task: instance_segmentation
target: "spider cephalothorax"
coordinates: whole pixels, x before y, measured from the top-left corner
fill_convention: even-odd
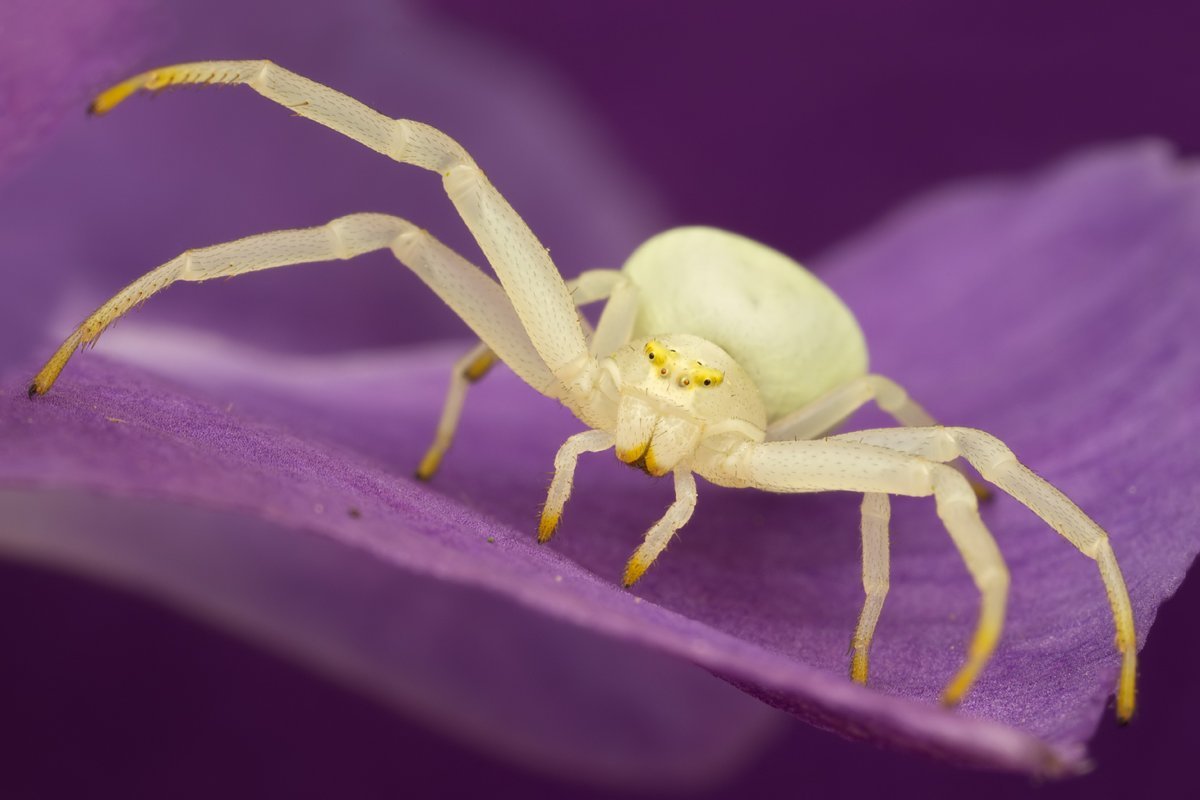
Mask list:
[[[787,256],[740,236],[710,228],[681,228],[656,236],[637,249],[621,271],[596,270],[565,283],[539,240],[458,143],[424,123],[388,118],[346,96],[265,61],[213,61],[162,68],[133,77],[97,97],[91,111],[103,114],[135,92],[188,83],[245,84],[274,101],[398,161],[435,171],[498,277],[500,283],[404,219],[382,214],[351,214],[317,228],[273,232],[184,253],[137,280],[98,309],[73,332],[32,381],[29,396],[48,392],[76,348],[94,341],[109,323],[174,281],[198,281],[306,262],[340,259],[388,248],[452,308],[484,341],[457,364],[435,441],[418,468],[418,478],[431,478],[451,442],[468,385],[500,359],[532,388],[566,405],[590,429],[570,437],[560,448],[537,536],[546,542],[558,528],[580,454],[614,449],[618,458],[655,476],[672,475],[677,497],[625,566],[625,586],[638,580],[696,508],[696,473],[714,484],[779,492],[851,491],[861,493],[865,603],[852,639],[851,677],[866,683],[868,650],[888,585],[888,495],[933,496],[940,517],[981,593],[980,619],[963,665],[942,694],[949,704],[960,700],[991,656],[1003,624],[1009,579],[1004,561],[978,513],[975,490],[949,462],[964,458],[988,480],[1030,508],[1098,565],[1113,612],[1121,661],[1116,714],[1127,720],[1135,707],[1136,643],[1129,597],[1106,533],[1063,494],[1019,463],[1007,447],[981,430],[939,427],[896,383],[867,371],[867,347],[854,316],[829,288]],[[858,408],[873,400],[903,427],[826,435]],[[588,332],[576,306],[608,300],[595,331]]]
[[[612,382],[612,392],[619,396],[615,429],[615,450],[619,460],[641,468],[652,476],[665,475],[693,453],[703,440],[713,436],[713,425],[726,420],[748,418],[747,423],[760,432],[765,425],[765,414],[753,382],[729,355],[712,343],[692,335],[676,334],[644,343],[632,342],[599,363],[603,382]],[[723,367],[706,366],[705,362]],[[726,371],[731,374],[726,383]]]
[[[700,361],[681,357],[678,350],[670,348],[655,340],[651,340],[642,348],[651,364],[652,372],[683,389],[709,388],[721,385],[724,375],[720,370],[707,366]]]

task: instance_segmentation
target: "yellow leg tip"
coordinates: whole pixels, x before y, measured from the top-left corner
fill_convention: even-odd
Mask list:
[[[489,351],[470,363],[464,372],[464,376],[468,381],[473,383],[478,381],[484,377],[496,362],[496,358],[495,354]]]
[[[1119,723],[1123,725],[1128,723],[1132,717],[1135,710],[1136,698],[1136,664],[1134,658],[1128,658],[1123,662],[1116,698],[1116,714]]]
[[[83,342],[81,333],[78,329],[66,340],[33,379],[28,389],[28,395],[31,399],[37,395],[44,395],[52,388],[70,358]]]
[[[956,681],[956,685],[949,686],[943,692],[941,696],[941,704],[948,708],[956,707],[961,701],[967,689],[958,686]]]
[[[211,83],[216,76],[198,80],[196,75],[181,65],[177,67],[164,67],[134,76],[109,88],[97,96],[88,109],[89,114],[100,115],[105,114],[127,99],[139,90],[156,91],[178,83],[200,82]]]
[[[88,107],[88,113],[94,115],[102,115],[110,111],[137,91],[142,86],[143,76],[139,75],[116,85],[99,94]]]
[[[943,692],[941,699],[943,705],[950,707],[957,706],[973,685],[982,667],[981,663],[970,662],[961,668],[959,672]]]
[[[966,662],[943,692],[942,701],[945,706],[956,706],[971,688],[989,660],[999,639],[1001,625],[999,621],[990,621],[985,620],[977,630],[969,648]]]
[[[36,376],[29,385],[27,394],[30,399],[47,394],[55,383],[62,368],[61,364],[52,369],[45,369]]]
[[[559,514],[544,511],[539,522],[538,535],[538,542],[543,544],[549,541],[556,531],[561,518]]]
[[[429,481],[439,469],[443,454],[435,449],[431,449],[422,459],[415,472],[416,478],[422,481]]]
[[[630,587],[639,580],[649,567],[650,563],[643,560],[636,552],[626,565],[623,577],[623,585],[626,589]]]
[[[853,681],[861,685],[866,685],[868,676],[868,657],[865,651],[856,649],[853,654],[850,673]]]
[[[1133,697],[1124,697],[1118,696],[1116,714],[1119,725],[1125,725],[1129,723],[1135,711],[1135,702]]]

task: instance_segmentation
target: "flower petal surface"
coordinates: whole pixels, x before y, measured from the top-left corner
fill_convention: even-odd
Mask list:
[[[325,358],[279,356],[195,333],[132,323],[105,344],[105,356],[80,358],[53,393],[31,405],[20,394],[20,373],[8,377],[0,474],[7,484],[89,487],[115,493],[186,500],[308,531],[405,570],[483,589],[591,631],[692,661],[781,708],[832,730],[978,765],[1042,774],[1066,774],[1083,768],[1086,743],[1107,706],[1117,671],[1111,616],[1094,565],[1013,500],[1000,496],[983,511],[1013,572],[1009,620],[1000,649],[961,709],[945,710],[935,699],[960,662],[978,607],[974,588],[927,501],[898,502],[893,521],[892,588],[874,646],[870,689],[848,682],[846,649],[861,600],[854,496],[784,496],[703,486],[697,515],[633,593],[617,586],[623,562],[670,499],[668,488],[603,456],[583,460],[562,527],[551,546],[537,547],[532,532],[555,449],[579,424],[504,371],[474,388],[455,449],[432,484],[408,479],[434,425],[453,352],[441,348]],[[861,317],[875,348],[875,368],[902,382],[944,422],[988,428],[1108,528],[1126,577],[1143,641],[1158,605],[1176,589],[1196,552],[1197,456],[1179,443],[1195,440],[1199,369],[1188,316],[1196,298],[1195,254],[1200,252],[1200,180],[1154,144],[1087,153],[1030,179],[969,184],[919,201],[827,258],[820,269]]]

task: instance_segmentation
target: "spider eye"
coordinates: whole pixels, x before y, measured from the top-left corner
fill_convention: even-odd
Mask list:
[[[716,369],[710,367],[700,366],[697,371],[697,379],[704,387],[713,387],[721,385],[723,378],[723,373]]]
[[[659,364],[669,364],[671,360],[663,346],[658,342],[653,340],[646,343],[643,350],[649,362]]]

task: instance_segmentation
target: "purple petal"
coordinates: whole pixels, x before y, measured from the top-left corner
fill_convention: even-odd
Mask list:
[[[80,118],[90,94],[107,80],[118,79],[143,57],[152,35],[157,32],[151,16],[156,0],[59,0],[51,6],[39,0],[6,0],[0,11],[0,174],[4,174],[24,155],[35,149],[65,117]]]
[[[264,524],[241,510],[221,515],[171,504],[101,501],[56,482],[57,493],[8,493],[9,542],[19,553],[135,587],[370,690],[460,739],[540,767],[625,785],[709,781],[739,765],[778,725],[778,716],[694,668],[635,647],[613,652],[611,642],[454,584],[419,578],[340,545],[317,557],[296,542],[295,524]],[[130,104],[129,113],[83,123],[84,97],[75,98],[78,118],[37,171],[17,176],[0,199],[6,262],[20,267],[9,285],[23,301],[0,318],[0,356],[7,367],[64,330],[125,280],[186,247],[264,229],[315,223],[361,208],[396,209],[428,224],[444,219],[449,242],[466,238],[435,181],[413,170],[405,182],[378,157],[273,107],[252,93],[214,93],[217,105],[205,107],[206,91],[161,102]],[[639,240],[659,226],[648,193],[613,160],[560,91],[503,54],[400,15],[389,3],[349,0],[320,29],[343,43],[339,48],[311,48],[312,26],[292,14],[264,15],[230,27],[218,4],[172,5],[190,50],[173,47],[162,59],[269,52],[273,57],[389,109],[462,130],[486,130],[486,142],[470,142],[495,177],[529,196],[522,211],[558,232],[548,240],[565,263],[589,266],[614,264]],[[463,329],[393,259],[359,259],[350,270],[291,270],[279,287],[240,280],[229,291],[165,297],[140,318],[190,318],[275,347],[335,348]],[[397,311],[412,292],[421,292],[420,310]],[[198,142],[212,152],[182,157],[180,148]],[[518,145],[535,134],[552,144],[534,149]],[[90,71],[88,90],[103,84],[106,72]],[[144,487],[126,487],[142,498],[155,484],[147,474]],[[396,49],[396,28],[403,26],[410,45]],[[405,614],[420,594],[422,617]],[[129,449],[120,458],[146,458]]]
[[[582,782],[621,787],[706,785],[735,771],[777,731],[779,720],[737,691],[682,663],[635,647],[614,646],[612,641],[483,591],[404,570],[356,546],[316,534],[292,521],[265,520],[245,510],[214,510],[211,498],[199,498],[205,507],[150,499],[144,495],[108,497],[77,489],[0,489],[4,526],[0,539],[5,556],[91,577],[144,596],[255,643],[353,689],[360,690],[473,750]],[[147,670],[146,645],[120,628],[107,634],[107,647],[129,650],[127,671]],[[50,662],[42,668],[72,687],[59,690],[74,695],[93,678]],[[204,693],[195,703],[224,706],[237,701],[219,686],[188,686],[188,694]],[[309,513],[345,515],[345,509],[316,506]],[[179,693],[167,675],[165,692]]]
[[[80,145],[81,138],[70,145],[78,158],[55,160],[57,172],[17,187],[20,191],[7,194],[12,213],[5,218],[16,222],[15,230],[33,229],[26,248],[8,248],[10,256],[15,253],[17,258],[11,261],[38,266],[31,272],[49,286],[67,277],[77,278],[82,272],[97,274],[83,298],[66,297],[60,322],[55,331],[74,321],[77,312],[118,284],[118,271],[121,277],[128,277],[184,248],[230,236],[283,225],[307,224],[350,210],[345,204],[365,197],[381,198],[376,207],[392,209],[391,193],[401,181],[379,168],[377,160],[368,157],[358,162],[341,143],[334,143],[325,159],[323,151],[303,149],[298,156],[304,160],[306,170],[320,170],[311,186],[295,181],[294,166],[297,153],[286,153],[281,166],[273,162],[257,173],[254,171],[262,160],[272,157],[258,148],[239,148],[240,143],[258,136],[271,137],[272,128],[254,129],[252,115],[265,112],[257,98],[247,98],[244,114],[239,106],[235,116],[215,101],[201,100],[200,94],[188,99],[174,98],[153,104],[153,112],[147,111],[145,117],[128,123],[129,129],[115,127],[118,119],[106,120],[108,134],[101,134],[99,126],[89,126],[88,137],[110,137],[127,143],[109,151],[97,144]],[[1007,311],[1011,306],[997,307],[999,320],[993,320],[989,330],[979,308],[970,308],[971,318],[962,307],[962,298],[946,286],[966,287],[967,278],[962,264],[975,263],[980,254],[977,243],[1004,240],[1003,232],[990,232],[992,224],[987,211],[964,211],[976,224],[974,230],[967,224],[966,231],[961,234],[954,229],[958,223],[971,221],[956,218],[953,225],[944,220],[932,220],[931,230],[922,230],[918,238],[925,237],[925,244],[936,251],[943,235],[950,240],[957,236],[965,241],[947,241],[945,253],[931,253],[937,257],[926,271],[924,284],[920,282],[920,270],[909,270],[908,257],[904,255],[913,243],[892,229],[881,234],[883,241],[870,240],[847,256],[850,265],[838,258],[839,268],[832,277],[868,319],[864,320],[880,348],[876,353],[878,365],[909,385],[948,421],[982,425],[1006,436],[1032,464],[1063,485],[1103,522],[1118,533],[1114,524],[1101,515],[1125,498],[1119,494],[1086,500],[1078,492],[1087,491],[1086,485],[1067,486],[1070,473],[1085,476],[1087,472],[1072,473],[1072,467],[1082,470],[1088,463],[1095,463],[1113,449],[1113,440],[1094,436],[1094,430],[1107,432],[1114,416],[1123,420],[1126,432],[1141,423],[1155,440],[1171,427],[1157,419],[1155,426],[1148,425],[1151,414],[1113,415],[1111,404],[1087,418],[1091,424],[1080,424],[1075,430],[1083,432],[1072,436],[1069,444],[1056,440],[1055,444],[1038,450],[1038,442],[1031,439],[1031,431],[1067,430],[1081,409],[1073,407],[1069,415],[1063,409],[1070,407],[1042,402],[1042,407],[1035,406],[1038,425],[1030,426],[1030,402],[1051,397],[1077,402],[1085,409],[1097,407],[1095,393],[1111,385],[1125,389],[1124,395],[1136,394],[1141,389],[1141,383],[1131,381],[1123,386],[1124,374],[1109,363],[1097,364],[1095,359],[1078,361],[1080,373],[1086,378],[1076,386],[1076,393],[1053,380],[1063,369],[1058,350],[1046,346],[1044,342],[1061,339],[1071,326],[1058,321],[1039,327],[1037,319],[1056,320],[1056,314],[1071,312],[1065,299],[1052,307],[1046,305],[1052,299],[1041,294],[1041,286],[1035,288],[1036,297],[1021,296],[1030,282],[1011,281],[1011,263],[1001,267],[1005,270],[1002,278],[997,277],[995,264],[985,264],[989,269],[975,278],[987,281],[983,291],[969,295],[990,297],[1009,289],[1009,302],[1033,314],[1038,300],[1045,311],[1052,312],[1023,319],[1020,331],[1026,335],[1043,337],[1035,345],[1011,341],[1014,326],[1009,321],[1013,315]],[[384,259],[376,259],[378,274],[359,276],[357,270],[337,270],[340,279],[331,291],[327,272],[314,269],[310,274],[301,271],[278,275],[279,282],[258,288],[259,295],[239,295],[243,281],[220,287],[207,288],[172,299],[170,296],[163,303],[153,303],[143,318],[190,319],[196,324],[206,324],[216,319],[242,337],[279,347],[286,343],[281,337],[295,337],[295,344],[308,350],[322,346],[331,348],[399,339],[418,331],[422,334],[442,330],[451,323],[436,320],[446,320],[448,315],[434,304],[421,303],[415,312],[411,302],[403,305],[403,313],[397,313],[399,306],[376,306],[374,297],[398,297],[406,291],[422,291],[419,287],[401,284],[380,289],[381,281],[402,280],[394,277],[399,272]],[[167,57],[207,57],[217,48],[230,56],[256,44],[271,50],[272,55],[315,76],[360,94],[382,108],[392,109],[398,101],[394,92],[385,93],[385,87],[393,87],[399,75],[413,74],[411,70],[398,69],[381,76],[375,85],[378,96],[370,97],[371,89],[354,82],[356,74],[361,76],[366,70],[342,63],[350,82],[340,82],[334,75],[339,64],[328,63],[338,58],[329,56],[333,52],[359,52],[365,40],[373,53],[362,59],[374,69],[380,62],[379,48],[384,37],[372,35],[386,26],[376,24],[364,38],[352,35],[354,30],[333,30],[333,39],[351,42],[351,46],[338,49],[305,47],[297,32],[303,27],[293,23],[290,32],[286,30],[293,20],[288,15],[265,24],[262,20],[252,18],[238,26],[225,26],[225,31],[218,31],[223,15],[197,15],[188,21],[188,37],[194,50],[184,53],[177,46]],[[548,237],[556,255],[566,264],[615,263],[636,238],[622,241],[627,232],[611,238],[593,234],[586,247],[580,246],[569,258],[562,258],[563,247],[550,237],[562,235],[563,225],[571,221],[549,217],[535,219],[538,230]],[[577,182],[569,172],[549,170],[552,174],[537,173],[536,170],[515,172],[516,178],[510,178],[501,186],[511,193],[528,190],[536,202],[539,189],[561,179],[563,190],[551,193],[555,201],[547,211],[530,213],[532,220],[536,213],[553,213],[567,207],[561,198],[571,196],[572,184],[592,186],[598,177],[595,173]],[[46,224],[62,205],[63,188],[72,176],[83,175],[86,179],[79,182],[84,190],[71,201],[80,200],[79,217],[86,221],[80,226],[88,236],[56,236],[57,231]],[[1145,457],[1138,484],[1157,473],[1163,483],[1163,490],[1186,489],[1189,482],[1194,483],[1195,466],[1184,458],[1178,464],[1163,463]],[[177,143],[201,132],[205,140],[219,145],[220,157],[209,161],[180,156]],[[403,458],[399,452],[383,452],[373,441],[351,449],[372,448],[379,462],[404,475],[411,460]],[[10,353],[28,354],[31,333],[36,337],[43,330],[32,325],[18,326],[17,337],[3,337]],[[274,402],[264,401],[260,410],[262,419],[285,420],[293,402],[293,397],[277,397]],[[929,550],[918,555],[922,559],[909,576],[918,581],[925,574],[921,571],[925,558],[944,556],[945,541],[936,531],[930,532]],[[121,164],[133,174],[126,174],[137,186],[148,186],[153,190],[126,196],[113,188],[124,182],[116,180],[111,164]],[[787,506],[775,507],[782,518],[785,507],[788,519],[785,521],[792,531],[798,508],[812,515],[811,499],[787,498]],[[436,208],[445,208],[444,200],[434,195],[432,203],[396,208],[425,222]],[[896,585],[880,632],[880,647],[884,646],[889,621],[900,622],[897,595],[902,588]],[[315,319],[303,302],[306,297],[310,303],[332,297],[335,307],[325,320]],[[1031,385],[1020,392],[1021,406],[1012,401],[1019,389],[1011,385],[1015,375],[1024,376],[1027,363],[1035,367],[1041,362],[1041,377],[1036,370],[1027,380]],[[1182,416],[1169,398],[1157,397],[1155,413],[1163,413],[1171,424],[1178,424]],[[213,104],[164,127],[164,117],[174,113],[171,109],[209,102]],[[336,418],[313,421],[311,418],[301,419],[298,430],[307,430],[306,425],[318,424],[327,426],[330,441],[341,441]],[[18,316],[28,310],[40,317],[56,293],[22,303]],[[847,534],[836,539],[853,541],[854,514],[839,510],[835,523]],[[277,141],[297,141],[296,137],[313,136],[313,145],[317,146],[317,134],[304,134],[298,129],[303,126],[280,126]],[[992,350],[992,342],[1009,343],[1023,352],[1018,364]],[[478,475],[467,471],[457,473],[463,497],[472,497]],[[858,584],[854,570],[845,571],[848,607],[856,607],[858,601],[853,588]],[[684,543],[672,549],[672,560],[684,557],[700,521],[697,520],[685,535]],[[659,495],[649,499],[646,519],[629,520],[632,531],[654,516],[653,509],[658,508],[666,497]],[[256,381],[226,379],[240,394],[263,390]],[[1153,564],[1146,573],[1160,578],[1162,592],[1169,592],[1173,585],[1168,570],[1155,571]],[[529,509],[524,507],[511,513],[511,521],[522,530],[528,528]],[[1099,584],[1085,564],[1078,568],[1091,582],[1085,600],[1092,603]],[[200,125],[227,118],[238,119],[237,130],[224,130],[220,127],[201,128]],[[1181,572],[1188,562],[1193,550],[1186,548],[1169,554],[1179,559],[1171,563]],[[219,182],[222,186],[237,186],[237,191],[231,196],[227,191],[216,197],[201,186]],[[276,303],[277,296],[301,297],[301,310],[289,318],[291,304]],[[291,50],[279,50],[279,39],[273,39],[274,27],[282,23],[284,40],[292,36]],[[1170,499],[1176,508],[1191,509],[1195,506],[1194,494]],[[962,590],[961,605],[968,619],[974,604],[969,587]],[[939,681],[927,675],[919,676],[920,686],[930,696]],[[507,153],[488,154],[485,161],[494,175],[496,163],[504,163]],[[947,640],[947,647],[960,647],[966,630],[958,628]],[[945,375],[955,374],[954,386],[962,385],[967,390],[962,393],[947,393]],[[1050,466],[1049,452],[1070,454],[1065,465]],[[222,220],[245,220],[245,227],[230,231],[216,226],[224,224]],[[1165,317],[1164,325],[1177,332],[1183,325],[1178,315]],[[893,653],[900,658],[910,657],[919,666],[923,654],[915,645],[911,653]],[[894,273],[896,286],[889,286],[882,278],[896,264],[904,267]],[[238,362],[252,369],[261,369],[260,357],[244,358]],[[896,303],[898,297],[909,297],[915,286],[921,299],[902,305]],[[465,76],[471,81],[490,78],[490,71],[475,69],[473,74]],[[355,313],[349,321],[345,313],[337,310],[336,302],[366,313]],[[438,108],[420,112],[448,128],[453,127],[437,116]],[[572,240],[585,241],[586,232],[563,236],[567,247],[573,247]],[[1027,199],[1023,192],[1010,197],[1013,207],[1020,209]],[[565,549],[589,532],[582,531],[559,543]],[[602,575],[616,575],[608,561],[595,567]],[[1099,660],[1109,657],[1106,641],[1093,653]],[[994,524],[1011,558],[1014,554],[998,522]],[[877,679],[885,668],[877,649],[874,665]],[[927,510],[922,518],[921,527],[937,526]],[[1097,327],[1092,309],[1085,309],[1084,322]],[[1157,517],[1146,518],[1147,528],[1151,530],[1164,521]],[[996,258],[1003,260],[1009,252],[1005,247],[993,247]],[[422,35],[405,37],[406,44],[412,41],[429,41],[426,30]],[[908,343],[921,341],[919,351],[914,347],[910,352],[896,349]],[[441,74],[441,70],[421,69],[419,75],[424,78]],[[785,618],[798,612],[794,604],[780,610]],[[467,142],[477,154],[487,145],[473,140]],[[899,567],[901,540],[904,536],[899,528],[897,533],[897,566]],[[1179,346],[1179,335],[1167,335],[1167,346]],[[611,548],[619,565],[625,553],[620,547]],[[406,99],[400,113],[417,116]],[[528,394],[513,390],[514,401],[525,402]],[[1082,338],[1091,339],[1097,332],[1082,327]],[[549,461],[539,461],[536,474],[544,474]],[[631,546],[636,536],[622,528],[627,536],[624,546]],[[1076,563],[1077,557],[1066,548],[1065,562]],[[1067,359],[1074,358],[1079,346],[1062,352]],[[952,205],[935,209],[939,214],[953,214]],[[985,380],[992,375],[1004,377],[998,386]],[[494,426],[480,429],[480,438],[495,432]],[[124,235],[132,222],[137,223],[135,236]],[[1038,541],[1047,541],[1047,530],[1039,527]],[[465,447],[460,446],[457,459],[470,457]],[[945,567],[962,573],[951,557]],[[452,465],[439,488],[445,488],[454,468]],[[430,391],[430,402],[435,405],[438,401],[433,395],[440,393],[440,388]],[[18,414],[27,415],[28,406],[15,405]],[[431,51],[446,43],[433,37]],[[1195,385],[1166,386],[1185,392]],[[355,185],[341,196],[338,188],[345,184]],[[576,520],[582,507],[576,504],[570,512]],[[913,331],[920,324],[930,324],[930,331]],[[228,164],[233,166],[225,175],[215,172]],[[147,141],[147,131],[155,130],[158,138]],[[962,347],[962,341],[978,343],[970,350]],[[413,433],[417,448],[425,443],[419,435]],[[848,563],[853,561],[853,554],[839,551]],[[780,648],[784,653],[794,646],[789,640]],[[1114,193],[1113,198],[1123,203],[1126,199],[1120,192]],[[530,202],[522,200],[519,206],[528,213]],[[397,329],[414,319],[412,330]],[[1168,471],[1168,467],[1181,471],[1179,484],[1174,473]],[[807,565],[798,563],[795,567],[802,576]],[[1050,534],[1048,541],[1056,542],[1061,552],[1063,544]],[[980,374],[980,364],[987,362],[987,374]],[[508,92],[490,92],[496,97],[508,97]],[[984,235],[970,232],[987,225]],[[574,210],[561,216],[579,219]],[[910,220],[899,223],[901,229],[907,231]],[[1112,383],[1095,384],[1107,375]],[[107,353],[112,341],[107,339],[102,347]],[[1105,294],[1097,300],[1103,306],[1109,297]],[[656,569],[656,575],[666,571],[665,563]],[[474,124],[462,125],[461,131],[474,129]],[[302,211],[312,209],[312,217],[303,217]],[[483,103],[486,97],[473,98],[472,103]],[[623,207],[613,202],[603,204],[603,207]],[[1147,508],[1148,513],[1161,513],[1160,508]],[[1118,552],[1128,558],[1118,539]],[[149,248],[146,253],[134,251],[143,245]],[[503,144],[505,137],[487,137]],[[309,158],[309,154],[322,152],[321,158]],[[311,331],[312,341],[306,340],[304,331]],[[562,135],[579,137],[579,130]],[[990,195],[982,191],[985,207]],[[705,508],[713,504],[707,498],[702,501]],[[504,151],[506,145],[496,144],[497,151]],[[603,484],[593,489],[603,495]],[[1012,625],[1006,647],[1012,643]],[[1097,691],[1102,694],[1107,688],[1097,685]],[[263,276],[261,280],[274,280],[275,276]],[[1145,614],[1140,619],[1145,634]],[[1056,215],[1041,215],[1047,219],[1056,219]],[[723,585],[717,579],[707,585]],[[450,106],[460,101],[445,99]],[[92,172],[73,172],[81,167]],[[840,676],[842,668],[830,669]],[[460,58],[463,50],[451,51]],[[1133,583],[1128,564],[1125,570]],[[819,513],[813,523],[821,524]],[[246,279],[246,285],[260,278]],[[341,178],[342,169],[350,178]],[[192,348],[186,345],[177,354]],[[221,103],[229,102],[227,97],[220,98]],[[12,324],[12,313],[5,313]],[[646,581],[658,580],[653,574]],[[837,626],[846,624],[840,617]],[[748,621],[754,613],[744,614]],[[356,6],[354,3],[344,3],[346,7]],[[931,254],[921,253],[920,260]],[[1127,456],[1110,457],[1113,461]],[[231,51],[230,42],[237,42]],[[1151,315],[1138,312],[1148,319]],[[1149,385],[1159,385],[1151,379]],[[94,246],[103,242],[102,249]],[[1118,217],[1122,209],[1115,209]],[[294,189],[295,191],[280,191],[282,189]],[[655,588],[648,583],[647,590]],[[1040,376],[1044,381],[1035,383]],[[179,173],[171,170],[180,167]],[[955,320],[961,323],[956,329]]]
[[[18,176],[0,199],[0,219],[16,238],[19,256],[39,265],[26,280],[42,323],[25,331],[56,338],[126,282],[183,251],[268,230],[315,225],[358,210],[388,212],[410,218],[471,258],[481,259],[434,175],[389,161],[242,88],[206,87],[141,98],[102,118],[84,118],[85,97],[76,104],[77,122],[40,169]],[[264,57],[356,97],[385,113],[431,122],[461,140],[542,236],[565,272],[619,264],[638,242],[665,226],[654,191],[617,158],[586,110],[562,87],[496,45],[429,23],[405,4],[384,0],[338,0],[336,10],[297,12],[291,0],[260,0],[250,15],[240,0],[203,0],[169,5],[178,34],[137,68],[194,59]],[[338,267],[307,267],[247,277],[216,293],[209,287],[179,287],[144,309],[146,318],[222,329],[237,338],[277,349],[326,352],[465,334],[465,327],[427,298],[425,287],[384,252]],[[93,91],[104,85],[105,73],[88,75]]]
[[[628,158],[648,172],[668,195],[680,223],[708,222],[766,240],[785,252],[806,255],[848,238],[876,217],[931,186],[983,174],[1031,169],[1081,147],[1153,134],[1168,138],[1188,154],[1200,150],[1200,114],[1174,99],[1189,95],[1200,63],[1193,33],[1200,25],[1200,7],[1190,0],[1158,0],[1150,10],[1138,4],[1073,0],[1029,5],[1016,17],[1005,0],[957,4],[949,0],[745,3],[733,14],[722,4],[680,4],[609,0],[600,14],[588,3],[539,4],[523,13],[495,0],[438,0],[428,3],[431,12],[534,54],[602,109]]]
[[[893,586],[873,654],[872,689],[855,686],[846,679],[846,645],[860,604],[855,501],[847,496],[790,497],[704,487],[697,517],[634,594],[614,584],[625,558],[667,501],[663,487],[603,457],[584,461],[562,531],[552,547],[537,547],[530,532],[554,450],[579,423],[504,373],[480,386],[472,396],[457,448],[432,486],[405,480],[432,429],[452,352],[441,350],[326,359],[268,357],[215,339],[131,324],[97,356],[80,360],[53,394],[31,406],[17,392],[26,373],[11,375],[3,419],[0,481],[78,487],[177,499],[261,515],[282,528],[300,528],[407,570],[487,589],[585,628],[695,662],[782,708],[827,728],[969,763],[1046,774],[1076,771],[1116,678],[1111,617],[1094,566],[1016,503],[1001,497],[985,513],[1013,570],[1010,622],[996,657],[960,711],[942,710],[934,701],[959,663],[978,602],[964,570],[926,502],[900,503],[894,519]],[[912,207],[830,259],[825,273],[857,310],[877,344],[876,367],[903,382],[947,421],[989,428],[1108,527],[1128,581],[1143,641],[1158,604],[1174,591],[1196,552],[1197,460],[1193,449],[1169,445],[1195,440],[1194,404],[1200,396],[1196,353],[1187,340],[1197,287],[1191,264],[1200,250],[1198,177],[1149,145],[1083,156],[1031,181],[981,184],[942,194]],[[118,352],[138,367],[112,362]]]
[[[594,634],[550,622],[484,593],[453,588],[464,582],[493,588],[503,565],[525,549],[552,556],[522,535],[386,471],[370,456],[357,455],[321,432],[328,412],[358,416],[365,400],[371,417],[417,442],[424,412],[435,410],[449,363],[443,351],[421,357],[284,361],[260,353],[248,358],[228,345],[206,347],[194,333],[178,342],[169,360],[208,387],[231,386],[216,405],[137,371],[88,359],[79,372],[96,374],[104,414],[94,418],[90,400],[79,408],[63,393],[55,405],[65,416],[27,422],[30,403],[5,401],[10,413],[0,424],[0,456],[17,467],[0,473],[0,483],[21,486],[81,486],[143,501],[108,507],[75,493],[1,495],[9,525],[1,536],[5,549],[26,558],[62,565],[140,589],[384,697],[440,729],[487,750],[564,774],[626,785],[684,784],[711,779],[736,767],[776,726],[765,709],[655,653],[598,643]],[[279,401],[279,393],[296,398],[297,426],[292,432],[252,421]],[[142,358],[155,356],[170,333],[161,331],[134,346]],[[159,496],[227,512],[195,512],[145,500]],[[275,375],[244,394],[233,388],[255,372]],[[377,375],[415,392],[376,391]],[[371,441],[368,428],[333,427]],[[140,338],[133,325],[113,339],[119,341]],[[561,591],[552,574],[542,572],[541,581]],[[397,565],[436,579],[411,577]]]

